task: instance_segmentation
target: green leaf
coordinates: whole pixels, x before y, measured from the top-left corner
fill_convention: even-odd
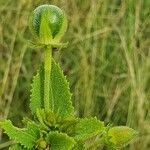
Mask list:
[[[79,119],[73,116],[62,120],[59,122],[58,122],[60,125],[59,130],[64,133],[64,131],[67,135],[71,136],[74,135],[74,129],[76,125],[77,124]]]
[[[77,123],[75,127],[75,132],[74,137],[77,141],[81,141],[79,140],[83,141],[99,134],[102,134],[105,130],[104,123],[98,120],[96,119],[98,118],[87,118],[83,119],[80,119],[78,123]]]
[[[28,121],[27,126],[27,132],[33,136],[35,140],[39,138],[40,136],[40,132],[39,127],[36,123],[32,121]]]
[[[31,90],[30,106],[30,108],[33,114],[35,114],[37,110],[38,109],[42,108],[44,104],[43,100],[44,96],[44,78],[43,74],[44,74],[42,69],[41,69],[37,72],[36,76],[34,76],[32,85],[31,86],[32,89]]]
[[[72,115],[72,114],[74,110],[72,105],[71,96],[69,85],[69,84],[66,79],[66,78],[63,74],[63,73],[58,64],[57,65],[53,59],[52,68],[51,78],[52,84],[52,90],[54,101],[54,112],[57,113],[58,116],[64,117],[68,117],[68,116]]]
[[[71,100],[71,94],[69,89],[69,85],[58,64],[57,65],[53,59],[52,63],[51,78],[51,84],[52,94],[54,94],[49,96],[54,98],[52,99],[54,100],[50,99],[50,104],[52,104],[53,101],[54,103],[54,113],[63,118],[65,118],[73,114],[73,108]],[[42,66],[35,77],[34,77],[32,86],[31,95],[31,100],[30,107],[32,112],[36,114],[36,110],[40,108],[43,108],[43,103],[44,83],[43,84],[44,76],[44,67]],[[52,108],[49,109],[52,110]],[[53,105],[49,105],[51,106]],[[51,95],[51,92],[50,93]]]
[[[110,137],[110,142],[111,142],[117,146],[118,147],[124,146],[124,145],[129,143],[127,142],[130,142],[136,135],[137,137],[137,132],[131,128],[124,126],[115,126],[117,127],[113,127],[109,129],[108,133],[108,137]]]
[[[38,137],[37,132],[35,128],[33,130],[33,126],[36,127],[33,124],[29,123],[27,127],[28,128],[25,128],[21,129],[14,126],[12,124],[10,120],[6,120],[2,122],[1,121],[0,125],[5,131],[5,132],[10,138],[11,139],[15,140],[18,144],[19,143],[24,146],[24,147],[29,149],[34,147],[35,145],[36,140],[37,142]]]
[[[50,149],[53,150],[72,150],[73,146],[74,148],[75,142],[73,138],[68,136],[68,135],[64,133],[54,132],[50,132],[47,136],[47,141],[50,146]]]

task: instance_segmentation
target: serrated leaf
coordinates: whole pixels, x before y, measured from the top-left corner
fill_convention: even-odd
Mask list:
[[[50,149],[53,150],[72,150],[73,146],[74,148],[75,142],[73,138],[68,136],[68,135],[64,133],[54,132],[50,132],[47,136],[47,141],[50,146]]]
[[[131,128],[124,126],[115,126],[117,127],[113,127],[109,129],[108,133],[108,137],[110,137],[110,142],[111,142],[117,146],[118,147],[119,147],[123,146],[129,142],[136,136],[137,136],[137,132]]]
[[[76,124],[75,129],[74,137],[77,141],[81,141],[79,140],[83,141],[99,134],[101,134],[105,131],[104,124],[104,123],[98,120],[96,119],[98,118],[87,118],[83,119],[80,119],[78,123]]]
[[[51,78],[52,84],[52,90],[54,101],[54,112],[58,114],[57,115],[62,117],[66,117],[70,116],[73,112],[73,108],[71,100],[71,95],[70,91],[69,84],[66,79],[66,78],[63,74],[63,73],[58,64],[57,65],[53,59],[52,68]]]
[[[32,89],[31,90],[30,104],[30,108],[33,114],[35,114],[37,110],[38,109],[42,108],[44,104],[43,100],[44,96],[44,78],[43,74],[45,74],[41,71],[43,71],[41,68],[33,78],[33,82],[31,86]]]
[[[35,138],[33,139],[38,139],[40,136],[40,132],[39,127],[36,123],[32,121],[28,121],[27,126],[27,132],[33,136]]]
[[[29,149],[34,147],[35,145],[36,139],[37,141],[37,135],[33,131],[32,127],[34,126],[31,127],[31,123],[29,126],[28,124],[28,128],[25,128],[21,129],[14,126],[12,124],[10,120],[6,120],[2,122],[1,121],[0,125],[5,131],[5,132],[9,137],[10,138],[14,140],[18,143],[19,143],[25,147]],[[34,130],[35,132],[35,129]]]
[[[71,94],[69,89],[69,85],[58,64],[57,65],[53,59],[52,63],[51,78],[51,84],[52,94],[54,94],[49,96],[54,98],[52,99],[54,100],[50,99],[50,108],[53,104],[54,111],[57,115],[63,118],[66,117],[70,116],[73,112],[73,108],[71,100]],[[44,81],[44,67],[42,66],[35,77],[34,77],[32,86],[31,95],[31,100],[30,107],[32,112],[36,114],[36,110],[40,108],[43,108],[43,103],[44,84],[43,79]],[[52,108],[49,109],[52,110]],[[51,95],[51,92],[50,93]]]

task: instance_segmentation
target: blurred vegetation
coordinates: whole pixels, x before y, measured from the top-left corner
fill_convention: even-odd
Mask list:
[[[132,150],[150,150],[150,46],[150,8],[150,0],[48,0],[0,0],[0,118],[10,118],[14,123],[21,127],[21,118],[26,115],[31,116],[29,108],[30,85],[32,81],[32,77],[36,72],[42,59],[42,50],[33,49],[29,47],[29,42],[32,38],[28,28],[28,17],[31,11],[38,5],[47,3],[56,5],[65,10],[69,20],[69,25],[68,30],[63,40],[69,42],[68,48],[62,50],[54,53],[55,58],[61,65],[70,83],[71,90],[73,94],[73,102],[78,116],[96,116],[107,123],[109,122],[114,125],[127,125],[139,131],[141,135],[131,144],[125,149]],[[5,141],[6,137],[2,136],[1,143]]]

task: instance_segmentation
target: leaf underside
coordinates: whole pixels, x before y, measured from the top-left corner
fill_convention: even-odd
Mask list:
[[[50,99],[50,110],[52,110],[51,106],[53,103],[54,101],[54,113],[63,118],[70,116],[73,112],[73,108],[71,100],[71,94],[69,89],[69,85],[59,66],[53,59],[52,62],[51,77],[50,81],[51,81],[50,85],[52,90],[52,92],[49,92],[53,94],[49,96],[54,98],[52,99],[54,100]],[[30,108],[33,114],[35,114],[37,110],[44,107],[43,102],[44,104],[44,69],[43,64],[35,77],[34,75],[33,83],[32,84],[31,97]]]
[[[117,147],[121,147],[127,144],[129,143],[127,142],[130,142],[133,138],[137,136],[137,132],[133,129],[126,126],[118,126],[110,128],[109,132],[108,130],[108,135],[110,138],[110,142],[111,142],[117,146]]]

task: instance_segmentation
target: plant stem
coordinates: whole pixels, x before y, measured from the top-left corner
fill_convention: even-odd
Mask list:
[[[44,63],[44,107],[47,112],[50,108],[51,108],[53,112],[53,105],[52,94],[49,93],[52,93],[51,84],[51,70],[52,54],[52,48],[51,46],[47,46],[45,50]],[[51,105],[50,102],[50,98],[51,100]]]
[[[0,149],[3,149],[11,145],[15,144],[15,142],[13,141],[10,141],[0,144]]]

